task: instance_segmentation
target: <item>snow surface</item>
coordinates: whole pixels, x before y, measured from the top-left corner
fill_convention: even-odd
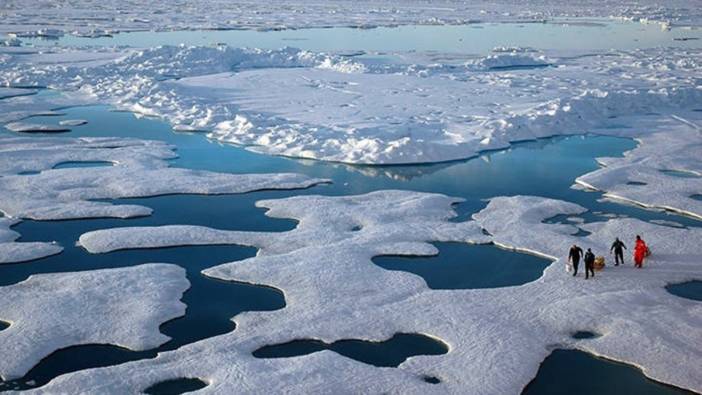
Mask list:
[[[146,264],[133,267],[68,273],[40,274],[31,276],[21,283],[0,287],[0,318],[11,325],[0,333],[0,347],[3,357],[0,361],[0,375],[4,380],[22,377],[43,358],[57,350],[71,346],[87,344],[110,344],[138,351],[156,347],[171,339],[159,332],[160,324],[185,314],[186,305],[178,301],[189,286],[184,269],[171,264]]]
[[[55,243],[43,242],[15,242],[21,235],[9,228],[18,223],[20,220],[0,217],[0,264],[9,263],[15,263],[37,259],[60,253],[64,249]]]
[[[577,178],[575,182],[586,187],[605,191],[605,197],[632,202],[647,207],[662,208],[702,219],[702,202],[691,197],[696,194],[700,194],[702,190],[702,125],[702,118],[686,119],[674,115],[672,119],[657,119],[654,126],[651,121],[644,123],[629,122],[636,128],[649,128],[663,131],[640,137],[640,146],[627,153],[624,158],[598,158],[602,168]],[[681,177],[664,173],[665,170],[683,171],[691,177]]]
[[[261,392],[333,392],[341,382],[349,392],[398,393],[517,393],[534,377],[542,360],[555,348],[576,348],[639,366],[651,379],[702,392],[702,349],[702,305],[666,293],[665,284],[702,278],[700,229],[674,229],[632,219],[618,219],[581,225],[593,234],[577,240],[601,255],[616,236],[630,241],[636,233],[643,235],[655,252],[643,269],[634,269],[631,264],[599,272],[593,280],[574,278],[562,268],[576,226],[542,222],[558,214],[575,215],[586,210],[572,203],[528,196],[496,197],[471,222],[455,223],[448,220],[455,215],[450,206],[458,200],[441,195],[399,191],[380,191],[364,195],[335,197],[303,196],[258,202],[259,206],[269,208],[267,216],[299,219],[298,228],[282,233],[230,232],[189,226],[107,229],[84,234],[79,242],[92,253],[120,249],[211,243],[253,244],[261,248],[257,257],[205,269],[204,275],[228,281],[240,281],[276,287],[285,293],[287,307],[273,312],[247,312],[234,317],[238,330],[161,354],[155,359],[72,373],[57,378],[36,392],[83,393],[96,386],[107,392],[137,392],[163,380],[184,377],[200,377],[209,383],[203,393],[231,393],[255,389]],[[430,241],[489,242],[557,259],[537,281],[514,287],[472,290],[431,290],[420,277],[404,272],[384,270],[370,261],[373,256],[384,254],[429,255],[437,253]],[[294,358],[256,359],[250,353],[263,346],[307,337],[328,342],[351,338],[381,341],[398,332],[426,334],[447,343],[450,351],[445,355],[412,357],[397,368],[376,368],[327,351]],[[595,339],[575,341],[570,334],[587,329],[603,335]],[[441,378],[441,384],[427,384],[421,379],[425,374]],[[494,236],[484,236],[481,226]]]
[[[0,31],[29,33],[19,35],[55,37],[66,31],[79,36],[104,36],[117,31],[195,29],[251,29],[266,30],[342,26],[365,28],[414,24],[429,24],[433,25],[515,21],[526,22],[540,22],[557,17],[615,17],[649,23],[659,23],[665,28],[671,24],[686,25],[699,25],[702,18],[699,1],[669,0],[663,3],[651,0],[633,2],[614,0],[599,1],[591,0],[566,3],[554,0],[532,0],[526,1],[506,0],[494,1],[408,0],[398,3],[394,1],[351,1],[335,0],[320,2],[275,0],[266,2],[247,1],[203,0],[190,1],[186,4],[176,4],[162,0],[147,2],[134,0],[115,2],[84,0],[61,3],[38,1],[28,4],[21,0],[5,0],[0,7],[3,17]]]

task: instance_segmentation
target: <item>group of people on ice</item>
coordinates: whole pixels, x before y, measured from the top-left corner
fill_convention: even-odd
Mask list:
[[[604,257],[596,257],[589,247],[584,254],[582,249],[574,243],[569,252],[568,261],[569,264],[568,269],[573,271],[573,276],[577,275],[581,256],[585,265],[585,279],[589,279],[589,277],[594,277],[594,273],[596,266],[604,267]],[[642,268],[644,259],[650,255],[650,251],[644,240],[637,234],[633,255],[635,268]],[[617,237],[610,248],[610,253],[614,253],[615,259],[615,266],[624,265],[624,250],[628,248]]]

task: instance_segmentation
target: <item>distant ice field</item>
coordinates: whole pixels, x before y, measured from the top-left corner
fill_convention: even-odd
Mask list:
[[[496,47],[504,46],[527,47],[544,50],[590,50],[629,49],[662,46],[698,48],[702,45],[702,27],[685,27],[661,28],[660,24],[645,24],[606,18],[555,18],[551,20],[502,23],[476,23],[465,25],[413,25],[389,27],[380,26],[368,29],[345,27],[335,27],[269,31],[251,30],[202,30],[140,31],[116,33],[108,37],[82,37],[68,34],[55,38],[23,38],[24,42],[38,46],[113,46],[152,47],[160,45],[206,45],[223,44],[234,47],[249,47],[273,49],[289,46],[312,51],[368,52],[407,51],[423,51],[465,54],[486,54]]]

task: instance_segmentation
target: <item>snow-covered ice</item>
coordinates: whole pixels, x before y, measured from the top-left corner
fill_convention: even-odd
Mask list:
[[[107,138],[89,138],[43,139],[0,137],[0,146],[0,187],[0,210],[9,217],[49,220],[106,217],[124,218],[149,215],[152,210],[144,206],[124,204],[113,204],[96,200],[184,193],[195,194],[234,194],[266,189],[288,189],[303,188],[327,181],[290,173],[268,174],[230,174],[168,167],[167,159],[175,157],[172,147],[162,142],[131,139]],[[112,162],[115,166],[51,169],[61,162],[87,162]],[[26,171],[39,172],[35,174],[17,174]]]
[[[670,209],[695,216],[701,215],[700,203],[689,197],[701,193],[698,180],[674,180],[638,159],[655,149],[662,165],[673,161],[677,168],[699,171],[694,149],[683,157],[676,156],[682,141],[699,146],[700,103],[702,94],[699,83],[701,50],[688,48],[656,48],[589,53],[541,52],[526,48],[497,48],[488,56],[472,57],[459,64],[435,63],[418,55],[407,58],[418,62],[409,64],[366,62],[362,59],[288,48],[273,50],[215,47],[163,46],[149,49],[55,49],[32,54],[8,54],[6,62],[0,62],[0,82],[12,86],[50,86],[67,91],[74,100],[105,102],[136,113],[165,118],[176,130],[209,131],[208,137],[241,145],[251,150],[271,154],[351,163],[384,164],[439,162],[471,157],[482,151],[509,147],[512,142],[558,135],[593,133],[639,139],[642,147],[600,171],[582,177],[577,181],[616,197],[647,206]],[[662,181],[665,188],[638,188],[620,183],[623,173],[646,173],[648,181]],[[16,108],[13,99],[0,100],[0,107]]]
[[[670,118],[644,122],[630,121],[634,128],[648,128],[661,131],[640,137],[640,145],[635,149],[627,153],[624,158],[597,158],[603,167],[595,171],[578,177],[575,181],[584,186],[604,191],[607,197],[631,202],[648,207],[661,208],[678,212],[698,218],[702,218],[702,202],[691,197],[702,190],[702,118],[690,120],[675,116]],[[687,178],[664,172],[668,170],[680,171],[692,175]]]
[[[403,1],[400,5],[395,1],[350,1],[336,0],[320,2],[284,1],[255,2],[245,1],[203,0],[191,1],[186,5],[176,5],[163,0],[148,2],[135,1],[121,2],[104,2],[93,0],[83,0],[44,6],[42,2],[29,4],[20,0],[8,0],[2,3],[3,20],[0,31],[27,33],[19,35],[56,37],[65,31],[80,36],[91,36],[108,34],[115,31],[195,29],[247,29],[270,30],[341,26],[364,28],[418,24],[436,25],[515,21],[522,22],[541,22],[558,17],[614,17],[648,23],[658,23],[664,28],[673,25],[699,25],[702,18],[697,1],[670,0],[663,3],[650,0],[631,2],[612,0],[602,1],[590,0],[566,3],[554,0],[504,1],[482,1],[461,2],[446,0],[427,2],[419,0]]]
[[[285,189],[304,188],[327,181],[290,173],[270,174],[227,174],[168,167],[167,160],[175,157],[172,146],[158,141],[118,138],[72,138],[50,137],[38,139],[29,137],[6,137],[0,137],[0,211],[9,218],[0,217],[0,263],[22,262],[60,253],[63,247],[49,242],[14,242],[20,235],[8,228],[23,218],[46,220],[109,217],[126,218],[151,214],[151,209],[140,205],[114,204],[94,199],[115,199],[123,197],[139,197],[178,193],[209,194],[243,193],[263,189]],[[56,165],[66,162],[112,162],[114,166],[104,167],[53,169]]]
[[[10,229],[11,226],[17,224],[20,220],[0,217],[0,264],[9,263],[15,263],[37,259],[60,253],[64,249],[55,243],[47,242],[15,242],[20,236],[20,234]]]
[[[24,122],[13,122],[4,125],[4,127],[11,131],[15,132],[30,133],[52,133],[67,132],[71,129],[63,125],[58,125],[40,124]]]
[[[0,376],[5,380],[21,377],[43,358],[57,350],[72,346],[88,344],[110,344],[139,351],[154,348],[170,340],[158,330],[162,323],[185,314],[185,305],[179,299],[189,286],[184,270],[176,265],[162,264],[145,264],[126,268],[95,270],[71,273],[40,274],[31,276],[21,283],[0,287],[0,318],[11,325],[0,332],[0,347],[3,357],[0,361]]]
[[[517,393],[534,377],[542,360],[555,348],[576,348],[641,367],[648,377],[695,391],[702,390],[701,350],[696,345],[702,341],[702,305],[673,296],[664,289],[666,284],[702,278],[702,271],[695,257],[700,256],[700,229],[674,229],[633,219],[618,219],[581,225],[593,234],[579,239],[582,246],[603,254],[616,235],[626,241],[641,233],[655,252],[642,271],[629,266],[607,269],[592,280],[574,278],[562,268],[575,226],[542,222],[558,214],[574,215],[586,210],[576,204],[537,197],[495,197],[471,222],[451,223],[453,199],[440,195],[398,191],[380,191],[365,195],[336,197],[304,196],[258,202],[270,216],[299,219],[298,228],[283,233],[231,232],[189,226],[107,229],[84,234],[79,242],[91,252],[210,243],[252,244],[262,248],[256,257],[207,269],[203,273],[214,278],[261,284],[281,289],[285,294],[287,307],[273,312],[246,312],[235,317],[237,331],[160,354],[156,359],[73,373],[55,379],[38,392],[79,392],[98,383],[108,392],[137,392],[160,381],[181,377],[202,377],[209,383],[204,392],[230,392],[253,388],[262,391],[332,391],[341,381],[349,391],[405,393],[446,392]],[[373,256],[386,254],[431,255],[437,251],[430,241],[490,242],[556,259],[539,280],[516,287],[472,290],[430,290],[420,277],[409,273],[384,270],[370,262]],[[250,354],[260,347],[308,337],[329,342],[345,339],[385,340],[397,332],[426,334],[447,343],[450,353],[439,356],[415,356],[395,369],[375,368],[326,351],[295,358],[257,359]],[[570,335],[578,330],[590,330],[603,335],[592,340],[574,340]],[[425,374],[441,378],[441,384],[427,384],[421,379]],[[481,226],[494,236],[488,237],[481,232]],[[288,380],[291,375],[305,380]]]
[[[87,120],[79,119],[71,119],[69,120],[63,120],[59,122],[59,125],[66,126],[72,126],[70,127],[76,126],[80,126],[88,123],[88,121]]]
[[[209,384],[203,392],[326,392],[339,391],[385,393],[517,393],[534,377],[542,360],[555,348],[575,348],[640,367],[650,378],[702,393],[702,308],[699,303],[672,296],[664,288],[667,284],[702,279],[700,228],[610,215],[606,221],[586,223],[580,216],[588,210],[576,204],[531,196],[496,197],[468,222],[452,222],[454,197],[417,192],[380,191],[358,196],[303,196],[258,202],[270,217],[299,219],[297,228],[281,233],[230,231],[190,225],[101,229],[80,235],[79,244],[91,253],[185,245],[231,244],[258,247],[257,256],[203,270],[207,277],[276,287],[285,293],[286,307],[276,311],[239,313],[235,331],[160,354],[157,358],[62,375],[36,392],[83,393],[99,387],[101,392],[135,393],[163,380],[197,376]],[[49,7],[11,0],[0,5],[0,32],[12,33],[0,45],[0,123],[13,132],[47,131],[79,125],[79,119],[35,126],[29,117],[55,114],[63,106],[99,103],[168,121],[175,131],[203,131],[208,137],[262,153],[358,164],[400,164],[450,161],[542,137],[591,133],[636,139],[640,144],[620,158],[598,158],[601,168],[576,179],[573,188],[601,190],[606,198],[702,218],[702,126],[701,49],[670,46],[631,50],[587,51],[500,47],[484,55],[403,52],[379,54],[314,52],[292,48],[270,49],[188,46],[90,48],[30,47],[21,42],[65,36],[104,37],[123,31],[189,29],[283,29],[342,26],[369,28],[380,26],[466,24],[478,22],[548,22],[557,17],[610,17],[660,25],[663,30],[675,25],[702,26],[700,1],[638,2],[588,0],[570,4],[549,0],[485,2],[362,1],[290,2],[193,1],[184,6],[155,2],[100,2],[81,0]],[[178,193],[217,194],[307,187],[326,181],[295,174],[254,175],[225,174],[168,167],[167,160],[175,157],[172,147],[162,142],[117,138],[24,137],[0,137],[0,243],[0,263],[22,261],[58,253],[62,247],[49,242],[21,243],[10,227],[23,217],[42,220],[149,215],[150,208],[98,200]],[[157,325],[184,312],[178,299],[187,286],[182,269],[163,263],[132,268],[32,276],[25,282],[0,288],[0,320],[12,323],[0,333],[2,356],[0,376],[19,377],[51,351],[76,344],[107,343],[137,349],[154,348],[166,340]],[[405,272],[384,270],[370,261],[376,255],[436,255],[432,242],[492,243],[555,260],[538,280],[520,286],[495,289],[430,290],[421,277]],[[422,333],[448,344],[446,355],[412,357],[397,368],[377,368],[325,351],[295,358],[257,359],[251,353],[262,346],[306,338],[331,342],[343,339],[385,340],[397,333]],[[640,233],[655,252],[643,270],[609,266],[593,280],[574,279],[563,270],[565,256],[572,241],[603,256],[616,236],[628,243]],[[112,162],[110,167],[54,169],[63,162]],[[580,329],[599,333],[596,339],[576,340],[570,336]],[[546,223],[555,216],[568,217],[568,223]],[[421,380],[428,375],[442,380],[432,385]],[[394,61],[372,61],[377,54]],[[363,172],[393,171],[362,168]]]

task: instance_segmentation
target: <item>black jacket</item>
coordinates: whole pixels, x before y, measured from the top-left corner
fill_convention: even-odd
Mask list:
[[[612,245],[610,251],[623,252],[623,249],[627,249],[623,242],[620,240],[616,240]]]
[[[579,247],[571,247],[569,254],[569,259],[571,259],[574,261],[579,261],[583,253],[583,250]]]
[[[594,265],[595,257],[595,255],[591,252],[589,251],[585,253],[584,257],[584,261],[586,265]]]

